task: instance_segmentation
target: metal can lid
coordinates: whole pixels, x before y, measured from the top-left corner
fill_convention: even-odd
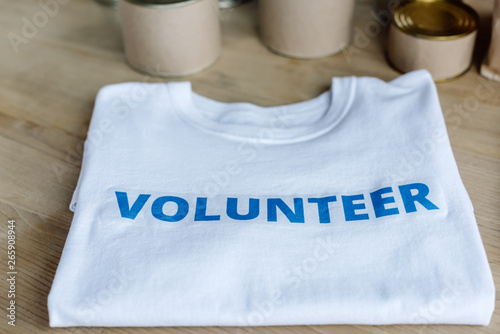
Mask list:
[[[441,40],[450,40],[463,37],[473,32],[477,29],[479,20],[478,15],[471,7],[461,2],[445,0],[412,0],[414,1],[404,2],[395,9],[393,15],[393,24],[405,33],[424,39]]]
[[[143,6],[148,7],[177,7],[186,5],[200,1],[201,0],[124,0],[126,1],[134,4]]]

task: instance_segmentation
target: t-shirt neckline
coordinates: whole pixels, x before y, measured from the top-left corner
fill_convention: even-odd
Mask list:
[[[338,125],[350,109],[354,95],[355,77],[333,77],[330,89],[311,99],[291,104],[267,107],[245,102],[228,103],[216,101],[193,92],[191,82],[174,82],[166,84],[174,112],[185,121],[200,130],[231,139],[262,144],[282,144],[300,142],[310,140],[329,132]]]

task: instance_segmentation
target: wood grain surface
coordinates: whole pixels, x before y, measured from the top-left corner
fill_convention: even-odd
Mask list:
[[[500,318],[498,294],[496,311],[489,327],[430,325],[406,326],[310,326],[231,328],[218,327],[194,328],[67,328],[53,329],[48,326],[47,297],[72,219],[72,212],[67,208],[79,174],[83,141],[86,136],[96,94],[103,85],[127,81],[152,82],[169,80],[153,78],[135,72],[124,64],[118,12],[89,0],[69,0],[44,22],[39,0],[0,0],[0,257],[0,333],[470,333],[500,333]],[[354,24],[358,32],[352,46],[343,53],[323,59],[306,61],[283,58],[268,51],[259,40],[255,1],[221,12],[223,35],[223,52],[217,63],[205,72],[180,80],[191,80],[195,91],[210,98],[226,102],[245,101],[266,106],[285,104],[309,99],[328,89],[332,76],[374,76],[388,81],[400,74],[387,65],[384,54],[385,29],[365,31],[377,26],[371,0],[360,0],[357,5]],[[453,81],[437,85],[453,149],[463,181],[473,202],[478,225],[498,290],[500,278],[500,85],[478,76],[478,63],[487,43],[488,31],[480,33],[474,66],[467,74]],[[16,220],[16,327],[7,325],[7,236],[9,219]],[[14,48],[7,37],[12,33],[22,36],[25,20],[38,20],[40,26]]]

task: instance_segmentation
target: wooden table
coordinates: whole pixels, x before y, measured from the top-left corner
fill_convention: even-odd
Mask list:
[[[23,18],[41,20],[38,0],[0,0],[0,235],[1,268],[0,299],[0,332],[5,333],[150,333],[235,333],[237,328],[165,328],[161,329],[91,328],[52,329],[48,327],[47,297],[72,219],[72,212],[67,208],[79,174],[83,144],[91,116],[96,93],[102,85],[130,81],[161,81],[135,72],[123,62],[119,20],[116,10],[103,7],[89,0],[71,0],[20,44],[17,54],[6,37],[10,33],[22,34]],[[223,29],[223,53],[216,65],[204,72],[183,80],[192,80],[194,91],[211,98],[227,102],[246,101],[267,106],[297,102],[316,96],[328,88],[332,76],[374,76],[388,81],[400,75],[387,65],[384,56],[385,31],[361,43],[357,39],[349,55],[342,54],[314,61],[291,60],[271,53],[260,43],[257,33],[256,4],[251,2],[234,9],[225,10],[220,13]],[[440,99],[447,122],[450,138],[461,175],[474,205],[478,224],[498,289],[500,277],[500,84],[480,79],[475,65],[465,76],[451,82],[438,84]],[[428,333],[500,333],[499,301],[497,296],[497,309],[489,327],[453,326],[332,326],[267,327],[242,329],[241,333]],[[7,235],[9,218],[16,221],[16,290],[17,319],[15,328],[7,325],[6,312],[7,302]],[[375,18],[370,14],[371,0],[361,0],[356,11],[355,26],[362,30]]]

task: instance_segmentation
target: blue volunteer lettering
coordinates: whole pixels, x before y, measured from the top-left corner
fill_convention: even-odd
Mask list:
[[[304,215],[303,200],[300,198],[294,198],[294,212],[282,199],[276,198],[269,198],[267,201],[267,207],[268,209],[267,214],[269,222],[274,222],[278,221],[277,216],[277,207],[282,212],[291,223],[305,223]]]
[[[128,196],[126,192],[115,192],[120,211],[122,218],[135,219],[138,214],[144,206],[147,201],[151,195],[141,194],[130,208],[129,205]]]
[[[310,203],[317,203],[318,207],[318,211],[319,215],[320,223],[330,223],[331,221],[330,216],[329,205],[327,205],[331,202],[335,202],[337,200],[335,196],[327,196],[329,197],[317,198],[309,198],[308,201]]]
[[[196,205],[195,217],[194,221],[209,221],[220,220],[220,215],[208,215],[206,214],[207,208],[207,198],[197,198]]]
[[[239,198],[233,197],[227,197],[226,202],[224,219],[221,219],[221,214],[217,214],[221,207],[213,204],[209,209],[210,200],[206,197],[198,197],[190,199],[195,203],[193,220],[197,222],[222,221],[220,220],[246,221],[253,220],[259,217],[262,208],[267,215],[265,219],[269,222],[277,222],[281,216],[291,223],[306,223],[306,218],[303,198],[293,198],[293,206],[288,204],[281,198],[267,198],[264,202],[257,198],[250,198],[240,204],[248,208],[241,213],[238,209]],[[375,218],[390,216],[400,214],[400,210],[397,206],[392,187],[385,187],[369,193],[367,198],[362,194],[340,196],[345,222],[361,221],[370,219],[367,204],[371,204]],[[154,200],[151,206],[151,213],[153,217],[161,221],[172,222],[184,221],[190,212],[190,203],[187,199],[176,196],[161,196]],[[408,214],[424,209],[429,211],[440,209],[427,198],[430,192],[429,187],[421,182],[398,186],[404,210]],[[118,206],[121,217],[134,221],[152,195],[140,193],[131,206],[127,192],[115,191]],[[337,196],[316,197],[308,197],[306,203],[310,203],[317,214],[319,224],[329,224],[332,220],[331,205],[337,205]],[[175,212],[164,213],[166,203],[173,203],[176,207]],[[265,208],[260,207],[265,204]]]
[[[179,197],[171,196],[162,196],[157,199],[153,202],[151,211],[153,216],[158,219],[163,221],[172,222],[176,222],[181,220],[185,218],[189,211],[189,203],[184,199]],[[171,202],[176,203],[177,207],[177,212],[173,215],[166,215],[163,210],[164,206],[167,202]]]
[[[356,210],[362,210],[366,209],[365,203],[353,203],[356,201],[364,200],[364,194],[358,194],[360,195],[346,196],[342,196],[342,200],[344,211],[346,221],[350,221],[365,220],[370,219],[367,213],[360,214],[356,214]]]
[[[249,200],[249,207],[248,214],[244,215],[239,214],[237,208],[238,198],[227,198],[227,214],[229,218],[236,220],[249,220],[257,218],[259,214],[259,199],[251,198]]]
[[[417,211],[416,202],[420,203],[422,206],[428,210],[434,210],[439,209],[438,207],[426,198],[430,191],[426,184],[420,183],[413,183],[415,184],[403,185],[399,186],[399,188],[403,201],[406,212],[408,213]],[[412,190],[416,190],[417,192],[416,194],[412,194]]]
[[[383,194],[393,193],[392,187],[386,187],[370,193],[370,195],[373,205],[376,218],[386,216],[392,215],[399,214],[398,208],[385,208],[385,204],[395,203],[395,198],[391,196],[382,197]],[[403,199],[404,202],[404,196]]]

